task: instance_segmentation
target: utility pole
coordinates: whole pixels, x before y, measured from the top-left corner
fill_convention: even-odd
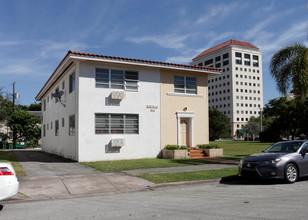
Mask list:
[[[17,140],[16,135],[16,133],[14,127],[14,126],[12,127],[13,129],[12,133],[13,131],[13,149],[16,149],[16,138]],[[13,87],[13,112],[12,110],[13,114],[15,110],[15,86],[16,82],[14,80]]]

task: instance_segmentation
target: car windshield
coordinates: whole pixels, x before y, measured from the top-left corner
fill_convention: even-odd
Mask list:
[[[284,142],[278,143],[270,147],[263,151],[266,153],[288,152],[290,152],[288,153],[295,152],[300,148],[300,146],[304,143],[299,141],[297,142]]]

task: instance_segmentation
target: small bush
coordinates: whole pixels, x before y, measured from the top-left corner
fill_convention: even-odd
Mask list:
[[[170,150],[185,150],[188,148],[186,146],[174,145],[167,145],[166,144],[165,149]]]
[[[203,149],[220,149],[220,147],[218,145],[214,144],[200,144],[202,145],[197,145],[198,148]]]

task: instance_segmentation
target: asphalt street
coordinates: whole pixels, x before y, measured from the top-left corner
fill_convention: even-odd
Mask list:
[[[306,219],[308,214],[307,203],[308,205],[308,198],[307,194],[308,184],[307,180],[300,181],[294,184],[284,184],[280,182],[267,182],[249,180],[243,182],[239,181],[233,182],[224,181],[224,183],[215,182],[189,185],[155,188],[148,189],[147,191],[141,191],[108,195],[84,196],[85,197],[40,201],[7,203],[4,208],[0,213],[0,219],[12,220],[53,219],[149,219],[243,219]]]

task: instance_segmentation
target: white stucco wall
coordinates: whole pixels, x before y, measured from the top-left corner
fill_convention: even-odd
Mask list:
[[[69,136],[69,116],[75,114],[76,126],[77,124],[77,100],[78,78],[78,69],[74,65],[52,88],[45,96],[42,100],[43,104],[46,99],[46,108],[45,112],[42,104],[43,119],[42,124],[42,150],[51,153],[60,155],[74,160],[78,160],[77,153],[77,134],[74,136]],[[64,95],[61,98],[66,107],[62,106],[60,102],[55,103],[55,98],[51,98],[51,93],[54,93],[58,86],[60,91],[64,91]],[[71,93],[69,93],[69,75],[73,73],[75,71],[76,89]],[[59,136],[55,136],[55,121],[59,119]],[[46,129],[46,135],[44,136],[43,134],[44,124]],[[64,127],[62,127],[62,118],[64,118]],[[64,82],[64,90],[62,88],[62,82]],[[52,128],[50,127],[52,122]]]
[[[130,65],[110,64],[103,64],[99,62],[80,62],[79,76],[79,111],[78,132],[79,154],[78,161],[85,161],[116,160],[126,159],[155,158],[160,152],[160,74],[158,69],[139,67]],[[139,114],[139,134],[95,134],[95,113]],[[102,88],[95,88],[95,68],[101,68],[138,71],[139,75],[139,88],[138,92]],[[106,105],[106,98],[110,95],[112,91],[125,91],[126,97],[120,102],[119,106],[112,106]],[[126,143],[123,147],[115,149],[111,148],[109,144],[112,138],[124,138]],[[159,107],[153,113],[146,105],[153,105]]]

